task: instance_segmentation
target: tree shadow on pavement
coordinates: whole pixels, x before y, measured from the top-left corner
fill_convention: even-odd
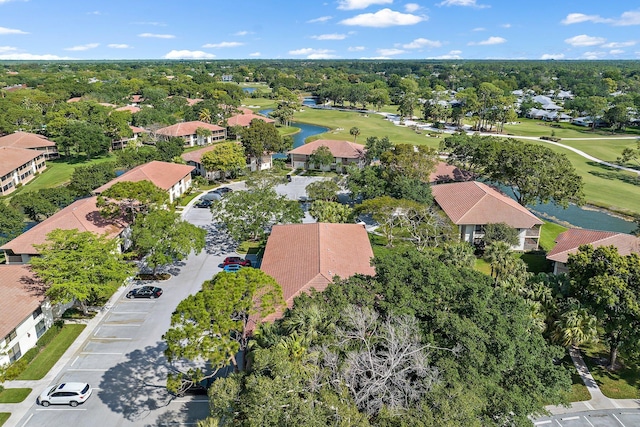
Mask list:
[[[213,223],[203,227],[207,232],[205,239],[206,242],[205,249],[208,254],[217,256],[234,252],[237,248],[238,244],[229,234],[222,224],[215,224]]]
[[[166,406],[176,397],[166,390],[166,379],[170,369],[163,353],[165,347],[164,343],[159,342],[156,346],[148,346],[143,349],[138,349],[126,355],[126,360],[109,369],[103,376],[97,396],[114,412],[121,414],[126,420],[133,421],[145,418],[153,411]]]

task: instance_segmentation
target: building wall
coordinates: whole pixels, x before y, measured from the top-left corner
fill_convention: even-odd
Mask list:
[[[36,175],[36,173],[40,173],[46,169],[46,166],[44,154],[41,154],[40,156],[22,165],[3,177],[0,177],[0,195],[6,195],[13,192],[19,184],[25,184],[32,180]]]
[[[30,349],[34,347],[39,337],[50,328],[53,323],[53,315],[51,305],[46,301],[41,305],[40,309],[35,311],[26,318],[16,327],[14,331],[0,341],[0,366],[12,362],[19,359]]]

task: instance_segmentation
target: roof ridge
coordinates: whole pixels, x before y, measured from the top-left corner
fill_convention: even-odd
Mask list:
[[[481,190],[481,191],[485,194],[481,197],[468,209],[466,211],[458,220],[458,222],[462,221],[467,215],[471,213],[472,209],[478,205],[485,197],[489,196],[489,195],[486,190],[481,187],[477,181],[471,181],[470,183],[474,185],[477,188]],[[448,183],[451,184],[459,184],[454,182],[455,183]],[[442,185],[447,185],[446,183],[444,184],[439,184]]]

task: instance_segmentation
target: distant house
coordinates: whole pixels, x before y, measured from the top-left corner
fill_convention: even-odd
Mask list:
[[[562,107],[554,103],[552,99],[546,96],[542,95],[537,95],[532,98],[533,101],[540,104],[542,110],[551,111],[557,111],[562,109]]]
[[[0,147],[11,147],[35,150],[43,153],[45,160],[54,159],[60,157],[55,142],[48,139],[42,135],[26,132],[16,132],[11,134],[0,137]]]
[[[359,167],[363,167],[365,163],[365,146],[347,141],[337,140],[317,140],[296,148],[288,152],[291,157],[292,166],[297,169],[320,169],[317,166],[310,163],[309,159],[315,150],[322,146],[327,147],[331,152],[334,158],[332,164],[321,168],[324,170],[333,170],[341,172],[347,164],[354,164]]]
[[[321,292],[332,282],[334,277],[347,278],[356,274],[375,275],[375,269],[370,265],[373,252],[365,228],[357,224],[337,224],[316,223],[308,224],[275,225],[268,239],[260,269],[272,277],[281,285],[287,307],[292,307],[294,298],[304,292],[309,292],[313,289]],[[281,311],[268,316],[264,320],[273,320],[281,316]]]
[[[452,182],[469,181],[474,180],[474,174],[468,171],[459,169],[457,166],[448,164],[445,162],[438,162],[434,171],[430,175],[429,182],[433,184],[439,184]]]
[[[468,181],[436,185],[432,186],[432,193],[435,200],[454,224],[458,226],[460,239],[475,245],[480,244],[484,236],[484,227],[491,223],[504,223],[518,230],[519,242],[511,248],[517,250],[534,250],[538,248],[541,226],[543,222],[514,200],[495,189],[483,183],[475,181]]]
[[[634,253],[640,254],[640,238],[627,234],[614,232],[583,229],[570,229],[556,236],[556,246],[547,254],[546,258],[554,263],[554,274],[566,273],[568,270],[566,265],[570,254],[574,254],[578,252],[580,246],[585,245],[590,245],[595,248],[605,246],[614,246],[618,251],[618,253],[624,256]]]
[[[94,190],[94,195],[100,194],[118,182],[137,182],[146,180],[151,182],[158,187],[168,192],[170,203],[174,202],[191,187],[191,173],[194,169],[193,166],[157,161],[154,161],[138,166],[128,171],[104,185]]]
[[[233,80],[233,75],[223,75],[221,76],[222,82],[232,82]]]
[[[0,275],[2,282],[0,289],[0,346],[0,366],[16,361],[30,349],[34,347],[38,339],[53,323],[53,316],[50,304],[44,294],[44,287],[27,265],[0,265]]]
[[[276,122],[273,119],[253,113],[253,111],[249,109],[241,109],[241,113],[232,116],[227,119],[227,123],[229,128],[236,126],[239,126],[245,128],[250,126],[252,120],[260,120],[272,124]],[[254,172],[260,170],[266,170],[272,167],[272,154],[266,154],[259,157],[248,156],[247,161],[247,166],[250,171]]]
[[[90,197],[76,201],[12,240],[1,246],[0,250],[4,252],[6,264],[27,264],[31,258],[39,254],[35,246],[46,242],[46,235],[56,229],[70,230],[75,229],[81,232],[88,231],[98,234],[105,234],[109,237],[115,237],[123,235],[129,224],[121,219],[106,219],[102,217],[96,204],[96,197]]]
[[[17,186],[28,183],[39,173],[46,170],[45,155],[42,151],[4,146],[0,148],[0,197],[14,192]]]
[[[201,146],[213,143],[214,142],[226,140],[226,129],[222,127],[199,121],[191,121],[189,122],[184,122],[156,130],[156,134],[161,137],[167,139],[173,137],[178,137],[184,139],[184,145],[191,147],[199,145]],[[206,136],[198,135],[197,130],[200,128],[211,131],[212,135],[210,136]]]
[[[132,137],[112,141],[112,150],[119,150],[125,148],[131,141],[135,141],[135,146],[141,146],[142,142],[138,141],[138,139],[142,134],[149,133],[149,131],[143,128],[129,125],[129,126],[133,133]]]
[[[141,108],[137,106],[133,105],[128,105],[126,106],[121,107],[114,109],[117,111],[128,111],[134,114],[142,110],[141,109]]]
[[[215,179],[219,177],[219,172],[207,172],[202,164],[202,156],[206,153],[215,149],[215,145],[210,145],[197,150],[196,150],[181,154],[181,158],[185,161],[187,165],[195,167],[193,172],[195,175],[199,175],[211,180]]]
[[[576,125],[579,126],[588,127],[592,127],[594,122],[593,118],[591,117],[578,117],[573,119],[572,118],[571,123]],[[602,127],[607,125],[607,123],[603,120],[599,118],[595,118],[595,127]]]

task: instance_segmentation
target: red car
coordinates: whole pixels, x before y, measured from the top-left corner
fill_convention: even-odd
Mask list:
[[[251,267],[251,262],[250,260],[239,257],[231,256],[233,257],[229,257],[225,258],[222,264],[224,266],[236,264],[236,265],[240,265],[246,267]]]

